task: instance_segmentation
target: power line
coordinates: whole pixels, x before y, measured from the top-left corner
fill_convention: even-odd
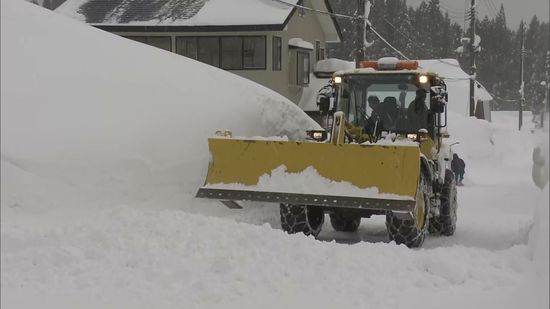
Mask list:
[[[488,14],[491,19],[496,19],[496,14],[494,13],[492,8],[487,0],[484,0],[483,2],[488,11]]]
[[[289,6],[306,10],[335,17],[345,18],[353,20],[358,18],[361,19],[365,19],[362,17],[358,17],[340,14],[324,11],[318,10],[300,5],[296,4],[289,3],[285,1],[281,0],[271,0],[288,6]],[[370,26],[370,21],[367,20],[367,22]]]
[[[381,35],[380,35],[372,25],[369,20],[362,16],[358,16],[356,17],[347,15],[339,14],[317,10],[307,7],[296,4],[289,3],[282,0],[272,0],[280,3],[285,5],[304,9],[310,11],[319,13],[331,16],[345,18],[354,20],[355,19],[360,19],[365,20],[369,26],[370,30],[381,40],[395,52],[403,58],[407,60],[411,60],[403,54],[400,50],[395,47],[390,43]],[[416,47],[422,48],[419,44],[411,40],[410,38],[400,31],[390,22],[384,17],[385,22],[389,24],[393,28],[400,34],[416,45]],[[442,59],[434,59],[445,64],[460,68],[460,66],[456,64],[446,61]],[[470,80],[468,78],[462,80]]]
[[[499,8],[498,10],[494,2],[492,1],[494,0],[489,0],[489,4],[490,4],[494,11],[495,16],[498,16],[499,12]]]
[[[389,25],[398,33],[403,37],[406,39],[416,47],[420,48],[424,48],[421,46],[415,41],[410,38],[411,37],[405,34],[401,31],[394,25],[384,17],[383,20]]]
[[[340,14],[323,11],[318,10],[307,7],[301,5],[289,3],[285,1],[281,0],[271,0],[285,5],[310,11],[331,16],[350,19],[355,20],[357,19],[366,21],[367,24],[372,32],[389,47],[406,60],[410,59],[404,55],[401,51],[396,48],[390,43],[381,35],[380,35],[372,25],[370,21],[363,16],[351,16]]]
[[[465,13],[465,11],[459,8],[455,8],[450,6],[447,6],[441,3],[438,5],[445,10],[449,12],[456,13],[454,14],[461,15]]]
[[[466,23],[467,21],[465,17],[464,19],[463,30],[463,34],[464,34],[466,30],[465,31],[466,27]],[[465,0],[465,9],[464,11],[466,12],[468,8],[468,0]]]
[[[407,57],[400,51],[392,45],[384,38],[383,38],[371,25],[370,30],[376,35],[385,43],[397,53],[403,57],[404,59],[409,60],[411,60]]]

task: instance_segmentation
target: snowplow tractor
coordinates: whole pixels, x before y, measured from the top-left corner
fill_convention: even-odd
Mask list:
[[[448,167],[449,149],[443,142],[442,128],[446,125],[446,86],[437,75],[420,71],[409,62],[404,63],[391,59],[383,59],[377,62],[364,62],[364,68],[337,72],[332,79],[332,97],[329,105],[325,99],[321,112],[326,115],[329,125],[325,131],[310,131],[308,140],[298,141],[232,138],[229,132],[208,140],[211,157],[205,183],[197,192],[197,197],[219,200],[230,208],[242,208],[238,201],[254,201],[280,204],[281,226],[287,232],[318,236],[324,221],[324,214],[329,213],[334,230],[353,232],[358,229],[361,219],[376,215],[386,215],[386,223],[390,240],[412,247],[420,247],[428,230],[450,235],[456,221],[456,196],[442,196],[446,192],[457,192],[445,185],[445,174],[451,173]],[[397,65],[390,68],[391,60]],[[448,208],[441,211],[442,203]],[[455,215],[449,220],[450,213]]]

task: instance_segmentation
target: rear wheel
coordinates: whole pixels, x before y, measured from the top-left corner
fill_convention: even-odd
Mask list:
[[[430,207],[429,206],[429,195],[425,183],[424,176],[421,172],[417,191],[415,208],[412,213],[413,218],[401,218],[390,212],[386,216],[386,225],[390,240],[394,241],[398,244],[404,244],[410,248],[419,247],[423,244],[429,223],[429,219],[428,215]]]
[[[281,226],[284,231],[290,234],[299,233],[303,233],[306,235],[312,235],[315,237],[320,233],[324,220],[324,213],[322,207],[317,207],[304,205],[280,204]]]
[[[360,225],[361,221],[361,217],[347,213],[344,211],[338,211],[330,214],[331,224],[335,231],[350,232],[356,232]]]
[[[434,216],[430,222],[429,229],[430,233],[438,234],[446,236],[450,236],[453,235],[456,229],[457,213],[457,193],[456,182],[453,171],[446,170],[444,187],[443,186],[440,198],[440,213],[438,216]]]

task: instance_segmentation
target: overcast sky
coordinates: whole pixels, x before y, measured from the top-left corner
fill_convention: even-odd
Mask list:
[[[505,10],[508,26],[513,29],[517,29],[521,20],[530,21],[535,14],[539,19],[539,20],[547,22],[549,18],[549,6],[550,0],[476,0],[478,9],[478,18],[483,18],[487,15],[491,18],[495,16],[500,8],[500,5],[503,4]],[[471,0],[440,0],[442,9],[448,11],[453,20],[463,26],[464,20],[460,17],[464,14],[466,6],[469,7]],[[423,1],[421,0],[407,0],[408,5],[416,6]]]

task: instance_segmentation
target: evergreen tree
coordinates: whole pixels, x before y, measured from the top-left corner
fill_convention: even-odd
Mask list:
[[[370,20],[374,28],[395,47],[411,59],[457,58],[465,72],[470,72],[468,47],[461,55],[455,52],[456,48],[462,45],[461,37],[470,37],[469,31],[451,20],[449,14],[442,12],[439,0],[425,0],[416,7],[407,7],[407,0],[373,0]],[[501,5],[498,14],[493,18],[486,17],[476,22],[476,32],[481,38],[481,49],[477,55],[477,78],[491,92],[495,95],[495,108],[517,108],[517,102],[508,100],[515,100],[519,99],[520,75],[520,29],[511,30],[507,27],[504,6]],[[525,91],[528,107],[532,96],[533,89],[546,79],[546,53],[549,49],[548,37],[550,29],[549,23],[542,23],[535,15],[525,27],[525,48],[526,52],[524,61]],[[345,40],[332,50],[331,56],[349,60],[353,60],[354,40],[356,29],[351,20],[338,18]],[[373,59],[388,56],[401,57],[372,33],[368,33],[368,40],[376,42],[366,50],[366,58]],[[358,1],[352,0],[331,0],[331,4],[337,13],[348,15],[354,15],[357,9]]]

